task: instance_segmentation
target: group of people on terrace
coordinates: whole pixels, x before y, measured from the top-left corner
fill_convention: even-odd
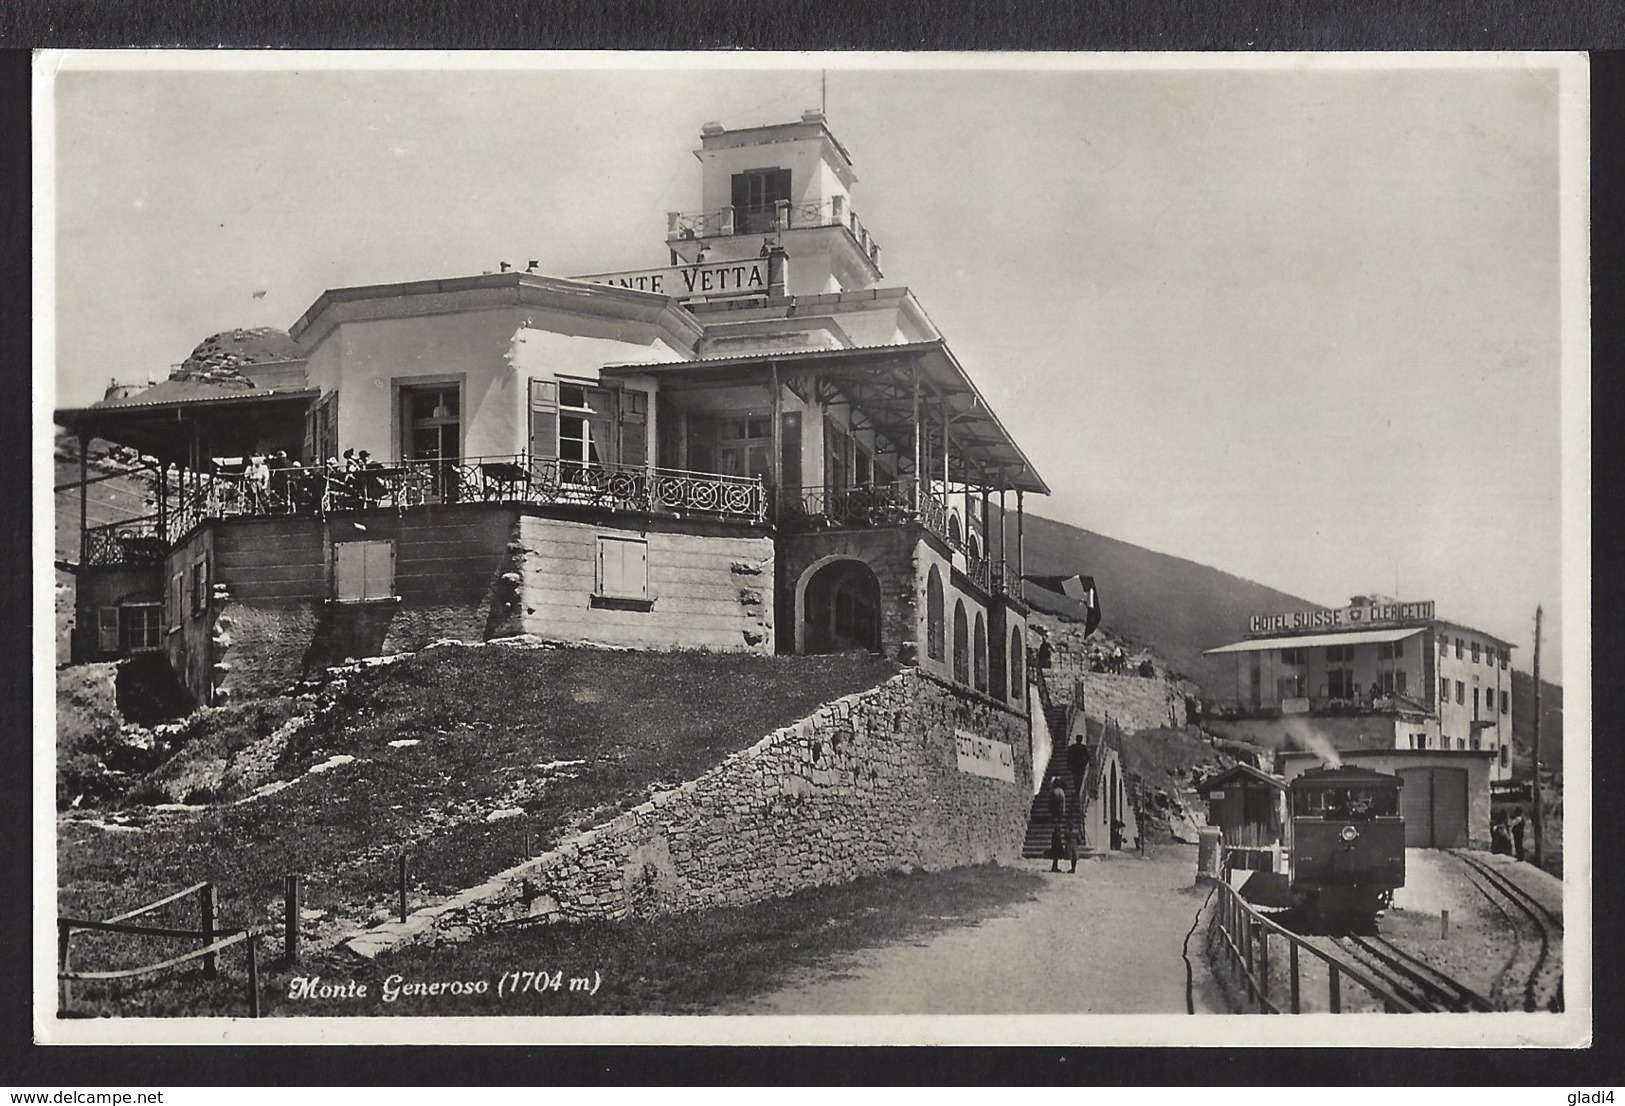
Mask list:
[[[279,449],[242,458],[215,458],[215,472],[226,480],[226,490],[238,489],[241,509],[248,513],[265,513],[277,510],[294,511],[377,506],[390,495],[389,478],[399,472],[373,459],[368,450],[345,449],[341,457],[329,457],[325,462],[307,466],[289,456],[286,450]]]

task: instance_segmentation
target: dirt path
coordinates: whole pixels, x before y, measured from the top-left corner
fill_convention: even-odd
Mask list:
[[[1144,860],[1131,853],[1080,863],[1077,874],[1050,874],[1047,861],[1021,861],[1023,867],[1044,873],[1047,885],[1035,900],[1019,904],[1011,913],[973,925],[952,928],[917,941],[865,950],[726,1011],[759,1014],[1021,1014],[1186,1013],[1184,942],[1206,893],[1194,889],[1195,849],[1184,845],[1153,849]],[[1200,961],[1200,935],[1191,941],[1196,970],[1195,1004],[1198,1013],[1223,1012]]]

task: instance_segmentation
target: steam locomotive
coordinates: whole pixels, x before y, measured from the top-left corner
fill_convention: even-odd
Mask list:
[[[1290,893],[1292,905],[1329,928],[1365,929],[1374,924],[1376,914],[1392,904],[1393,892],[1405,883],[1405,832],[1399,804],[1401,780],[1396,776],[1356,767],[1322,767],[1306,771],[1288,785],[1291,816]]]

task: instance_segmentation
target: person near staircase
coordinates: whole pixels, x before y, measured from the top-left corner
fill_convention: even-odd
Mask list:
[[[1081,801],[1081,792],[1088,762],[1088,753],[1083,734],[1075,735],[1074,742],[1067,748],[1066,762],[1073,779],[1073,794]]]
[[[1050,856],[1052,860],[1051,872],[1059,872],[1059,863],[1066,850],[1067,839],[1066,826],[1067,799],[1066,791],[1059,777],[1054,780],[1049,800],[1049,809],[1054,822],[1051,837]],[[1075,871],[1075,859],[1073,865]]]

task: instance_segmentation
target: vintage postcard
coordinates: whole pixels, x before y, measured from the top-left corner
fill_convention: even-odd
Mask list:
[[[36,1033],[41,1041],[1585,1045],[1591,1037],[1588,67],[1580,55],[40,53],[36,61],[36,366],[36,520]]]

